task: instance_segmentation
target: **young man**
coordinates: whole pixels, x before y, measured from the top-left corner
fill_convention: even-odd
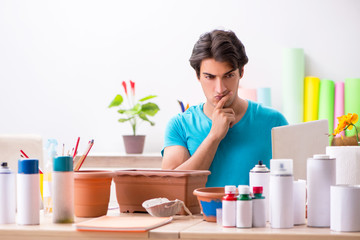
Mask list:
[[[195,45],[190,60],[190,64],[194,68],[205,95],[206,103],[190,107],[187,111],[172,118],[168,124],[165,135],[162,169],[189,170],[211,170],[206,186],[210,187],[230,185],[249,185],[249,172],[261,159],[269,168],[269,161],[272,157],[271,146],[271,129],[277,126],[286,125],[287,121],[282,114],[273,109],[264,107],[254,102],[241,99],[238,95],[239,82],[244,73],[244,66],[248,61],[244,46],[232,31],[215,30],[201,36]]]

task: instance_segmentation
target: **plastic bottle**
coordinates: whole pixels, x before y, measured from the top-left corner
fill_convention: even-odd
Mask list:
[[[73,158],[70,156],[60,156],[55,158],[54,159],[54,163],[52,176],[53,178],[53,187],[52,185],[53,193],[53,223],[74,223],[74,186],[73,163]]]
[[[252,191],[254,195],[253,199],[252,200],[253,207],[252,216],[252,226],[255,227],[266,227],[266,200],[264,196],[262,196],[263,191],[263,187],[261,186],[254,186]]]
[[[52,213],[52,178],[53,164],[53,160],[56,156],[56,149],[58,144],[56,140],[54,139],[48,139],[44,151],[44,159],[45,165],[44,169],[43,186],[43,190],[44,210],[44,214],[47,214]]]
[[[19,159],[18,162],[17,187],[17,223],[21,225],[38,225],[40,222],[40,192],[39,167],[39,163],[38,159]]]
[[[16,204],[15,189],[15,174],[9,168],[7,164],[7,162],[2,162],[0,168],[0,224],[10,224],[15,223]]]
[[[313,158],[309,158],[307,161],[307,200],[308,198],[307,216],[308,218],[307,225],[313,227],[330,227],[330,185],[336,185],[336,162],[335,158],[331,158],[327,155],[314,155]]]
[[[252,199],[250,196],[250,190],[249,186],[243,185],[239,185],[238,187],[239,195],[237,199],[236,210],[236,227],[241,228],[251,228],[252,226]]]
[[[293,159],[272,159],[270,162],[270,168],[271,172],[270,177],[270,222],[272,228],[292,228],[294,224],[293,194],[293,174],[292,167]]]
[[[235,227],[236,225],[236,203],[237,199],[236,194],[236,186],[231,185],[229,186],[225,186],[225,194],[227,194],[223,197],[222,204],[222,226],[225,227]]]
[[[261,194],[265,197],[266,211],[266,221],[269,221],[269,189],[270,175],[270,171],[262,161],[259,161],[257,165],[250,171],[249,176],[249,180],[250,190],[252,190],[254,186],[262,186],[263,188],[263,194]]]

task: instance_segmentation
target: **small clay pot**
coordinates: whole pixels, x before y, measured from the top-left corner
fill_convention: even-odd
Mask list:
[[[125,147],[125,150],[127,154],[142,154],[143,152],[145,140],[145,135],[123,135],[123,139]]]
[[[196,195],[203,214],[204,220],[208,221],[209,222],[216,222],[216,209],[218,208],[222,208],[222,199],[224,195],[225,197],[224,187],[209,187],[207,188],[199,188],[194,190],[193,194]]]
[[[97,217],[108,214],[107,213],[110,196],[110,187],[114,172],[110,171],[75,171],[74,174],[74,188],[75,216],[80,217]]]

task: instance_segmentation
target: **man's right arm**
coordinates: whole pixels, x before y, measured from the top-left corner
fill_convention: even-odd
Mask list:
[[[208,135],[200,145],[193,155],[191,157],[187,148],[178,145],[166,147],[164,150],[162,165],[162,169],[189,170],[207,170],[209,169],[221,140],[225,137],[232,122],[235,121],[235,116],[234,111],[230,108],[223,108],[226,101],[230,98],[232,94],[229,94],[220,100],[214,109],[212,116],[212,126],[210,131]]]

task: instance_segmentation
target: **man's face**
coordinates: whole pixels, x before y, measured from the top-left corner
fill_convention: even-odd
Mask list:
[[[202,88],[207,99],[207,103],[214,107],[219,102],[221,98],[232,92],[233,96],[225,103],[224,107],[228,107],[232,105],[233,101],[237,98],[238,94],[238,89],[239,81],[241,77],[239,69],[233,69],[229,63],[225,62],[219,62],[212,58],[202,60],[200,68],[200,76],[199,80],[201,84]]]

